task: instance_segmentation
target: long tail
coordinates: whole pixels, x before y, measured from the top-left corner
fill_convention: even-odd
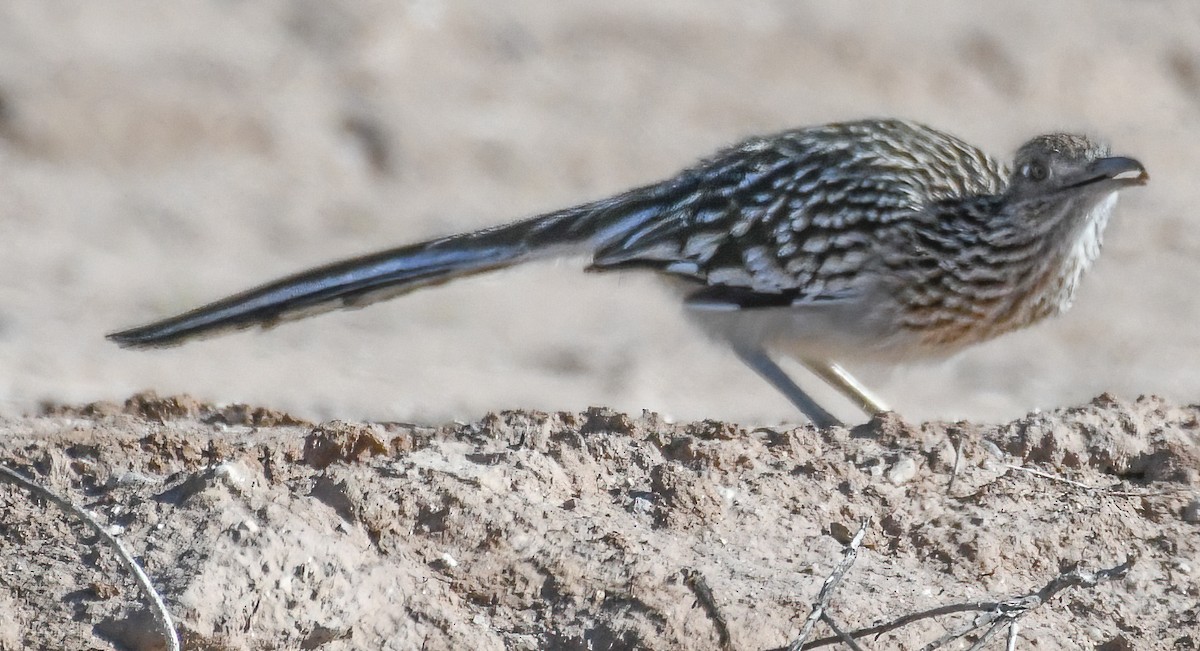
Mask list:
[[[677,188],[670,182],[634,190],[611,198],[480,231],[451,236],[349,259],[292,275],[160,321],[107,335],[109,339],[124,347],[140,348],[170,346],[195,338],[258,326],[264,327],[341,308],[358,308],[421,288],[539,258],[592,251],[662,213]]]

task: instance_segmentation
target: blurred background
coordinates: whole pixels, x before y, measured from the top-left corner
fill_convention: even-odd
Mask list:
[[[1200,182],[1200,4],[1193,1],[920,3],[659,0],[562,1],[177,0],[173,2],[10,0],[0,3],[0,414],[32,410],[41,401],[120,399],[141,388],[284,408],[306,417],[441,422],[506,408],[655,410],[677,419],[722,418],[760,424],[800,420],[789,404],[730,355],[688,326],[669,294],[643,275],[583,275],[581,259],[543,264],[470,280],[352,312],[337,312],[264,332],[241,333],[164,351],[124,351],[102,339],[105,332],[159,318],[308,266],[429,237],[490,225],[599,197],[663,177],[744,136],[815,123],[872,116],[903,116],[943,128],[1006,158],[1026,137],[1051,130],[1085,131],[1144,161],[1152,177],[1149,187],[1124,194],[1101,256],[1068,315],[934,364],[896,369],[856,369],[906,417],[996,420],[1084,401],[1105,390],[1128,398],[1148,392],[1190,403],[1200,399]],[[843,417],[861,419],[846,402],[829,401]]]

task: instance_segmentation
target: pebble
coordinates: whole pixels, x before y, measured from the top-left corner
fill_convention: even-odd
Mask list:
[[[1182,518],[1185,522],[1194,523],[1200,523],[1200,499],[1193,499],[1182,509]]]
[[[888,472],[887,477],[888,481],[897,486],[906,483],[915,477],[917,470],[917,465],[915,461],[909,457],[901,457],[891,468]]]

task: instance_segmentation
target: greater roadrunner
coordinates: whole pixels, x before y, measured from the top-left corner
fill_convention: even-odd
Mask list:
[[[337,308],[356,308],[423,287],[540,258],[570,254],[591,255],[590,271],[646,269],[673,280],[682,291],[687,313],[796,405],[816,426],[838,423],[780,368],[768,352],[789,354],[871,414],[887,408],[837,363],[846,360],[897,361],[948,354],[1064,311],[1071,303],[1081,276],[1100,251],[1101,236],[1120,189],[1146,183],[1148,175],[1138,160],[1109,156],[1108,148],[1080,135],[1039,135],[1019,148],[1011,169],[958,138],[920,124],[896,120],[867,120],[798,129],[745,141],[663,181],[606,198],[505,225],[428,241],[338,262],[293,275],[158,322],[109,335],[110,339],[126,347],[164,346],[218,331],[264,326]]]

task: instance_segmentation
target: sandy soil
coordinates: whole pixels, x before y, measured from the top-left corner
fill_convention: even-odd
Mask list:
[[[14,466],[61,491],[81,496],[89,509],[114,525],[138,554],[180,622],[188,649],[719,649],[774,649],[794,637],[850,534],[868,517],[871,523],[860,554],[829,607],[842,628],[853,630],[944,604],[1002,600],[1035,591],[1078,563],[1092,571],[1134,561],[1125,577],[1093,587],[1069,589],[1022,620],[1019,649],[1200,649],[1200,499],[1200,407],[1178,407],[1156,398],[1126,404],[1104,395],[1088,405],[1029,417],[996,428],[934,422],[917,428],[889,415],[852,429],[750,429],[709,421],[674,426],[651,412],[635,418],[599,408],[580,413],[502,412],[473,423],[430,428],[393,423],[303,423],[281,412],[141,394],[121,404],[51,407],[38,417],[5,421],[0,453]],[[0,648],[159,648],[139,594],[109,552],[65,517],[11,486],[0,486],[0,595],[7,595]],[[965,624],[959,615],[920,621],[863,643],[869,649],[915,649]],[[707,609],[694,590],[697,576],[712,590]],[[718,621],[725,622],[729,646],[723,646]]]
[[[1200,5],[1191,0],[1019,2],[651,2],[184,0],[169,3],[9,0],[0,4],[0,457],[117,524],[172,606],[192,648],[721,648],[716,612],[728,623],[731,649],[777,648],[793,636],[859,519],[873,519],[863,551],[833,602],[837,621],[852,629],[943,603],[1007,598],[1041,588],[1074,562],[1094,571],[1137,557],[1125,579],[1064,593],[1023,620],[1022,648],[1200,648],[1197,423],[1200,386],[1200,214],[1194,209],[1200,150]],[[1124,197],[1100,258],[1069,315],[930,366],[857,370],[904,415],[826,432],[777,424],[798,420],[791,407],[729,355],[693,332],[652,277],[580,274],[574,259],[481,278],[365,309],[153,353],[120,351],[101,336],[308,266],[405,242],[507,221],[661,178],[737,138],[792,126],[873,115],[907,116],[947,129],[1002,155],[1033,134],[1062,128],[1097,134],[1150,168],[1151,185]],[[0,648],[156,648],[151,626],[131,581],[82,528],[17,488],[0,484]],[[917,648],[960,623],[942,619],[910,625],[866,648]],[[708,610],[684,571],[713,589]],[[126,397],[145,388],[192,398]],[[831,401],[838,414],[861,423],[847,403]]]

